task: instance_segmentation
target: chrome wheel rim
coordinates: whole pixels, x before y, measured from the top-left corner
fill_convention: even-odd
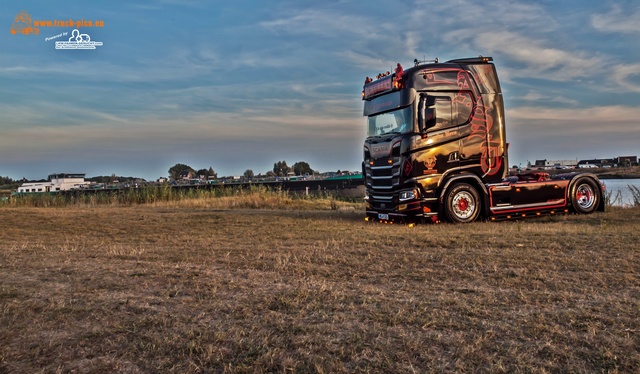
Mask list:
[[[472,217],[475,211],[476,207],[476,203],[474,198],[472,194],[466,191],[462,191],[455,195],[452,201],[452,210],[456,217],[463,220]]]
[[[594,190],[590,185],[586,184],[581,184],[576,191],[576,201],[580,208],[584,209],[588,209],[592,207],[596,199]]]

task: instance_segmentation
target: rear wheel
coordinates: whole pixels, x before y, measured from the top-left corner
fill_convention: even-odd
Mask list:
[[[466,183],[460,183],[453,186],[448,192],[446,196],[444,211],[447,220],[453,223],[469,223],[475,221],[478,217],[480,213],[480,197],[476,189],[472,186]]]
[[[600,190],[597,185],[597,183],[592,179],[587,177],[583,177],[578,179],[571,189],[570,198],[572,205],[576,212],[584,214],[592,213],[597,209],[601,199]]]

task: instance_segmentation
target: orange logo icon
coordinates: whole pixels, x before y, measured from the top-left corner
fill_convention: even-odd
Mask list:
[[[20,33],[26,35],[35,34],[35,35],[39,34],[40,29],[33,27],[32,22],[31,16],[25,11],[21,11],[15,18],[13,23],[10,28],[11,34],[15,34]]]

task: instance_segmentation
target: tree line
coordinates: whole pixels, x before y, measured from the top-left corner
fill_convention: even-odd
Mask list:
[[[0,186],[7,185],[12,185],[18,183],[18,181],[15,181],[11,178],[7,176],[8,177],[4,177],[0,176]]]
[[[301,161],[289,166],[285,160],[274,163],[272,170],[266,172],[266,177],[285,177],[291,173],[297,176],[308,175],[312,175],[314,171],[307,162]],[[217,178],[218,176],[212,167],[197,170],[186,164],[178,163],[168,169],[169,178],[176,180],[183,178]],[[133,177],[118,177],[114,175],[108,176],[100,176],[89,178],[86,180],[98,183],[109,183],[116,179],[120,181],[128,181],[138,179]],[[14,187],[28,180],[14,180],[8,176],[4,177],[0,176],[0,186]],[[253,178],[257,176],[251,169],[247,169],[242,175],[246,178]],[[40,180],[44,182],[47,180]]]
[[[178,163],[168,169],[168,174],[171,179],[177,180],[183,178],[202,178],[207,179],[211,177],[213,178],[217,178],[217,174],[212,167],[196,170],[187,164]],[[297,176],[306,175],[310,175],[314,173],[314,171],[307,162],[302,161],[294,163],[292,166],[288,166],[286,160],[275,162],[272,170],[266,172],[265,176],[270,177],[279,176],[284,177],[292,173]],[[254,178],[256,175],[252,169],[248,169],[242,174],[246,178]]]

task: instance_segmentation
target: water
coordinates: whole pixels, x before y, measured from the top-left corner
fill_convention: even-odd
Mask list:
[[[634,202],[632,193],[628,186],[631,185],[640,188],[640,179],[606,179],[601,181],[606,185],[606,193],[608,197],[609,195],[614,206],[632,206]]]

